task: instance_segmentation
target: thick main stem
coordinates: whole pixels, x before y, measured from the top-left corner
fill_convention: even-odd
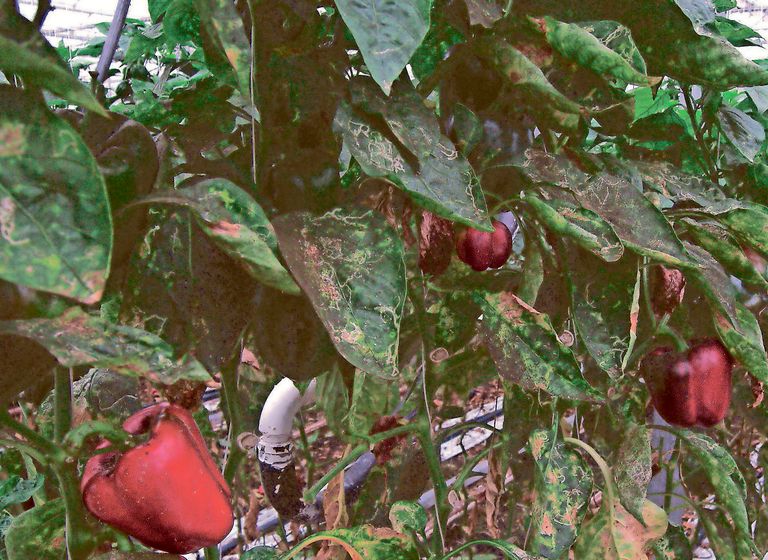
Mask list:
[[[240,352],[231,360],[222,368],[221,375],[222,385],[226,407],[229,428],[228,445],[229,452],[223,474],[227,482],[231,484],[239,466],[246,455],[237,443],[238,437],[242,432],[242,417],[237,387],[238,379],[238,366],[240,362]]]
[[[69,369],[59,366],[54,371],[55,380],[54,395],[54,439],[56,443],[61,443],[71,428],[72,416],[72,391],[71,374]]]

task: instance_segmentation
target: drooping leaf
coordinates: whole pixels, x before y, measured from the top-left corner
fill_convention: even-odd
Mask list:
[[[94,303],[100,300],[106,282],[112,245],[112,224],[106,188],[94,157],[80,137],[65,121],[49,113],[45,107],[18,89],[3,85],[0,89],[0,277],[36,289],[55,293],[87,303]]]
[[[484,312],[481,327],[487,345],[501,375],[508,380],[532,391],[542,390],[554,395],[576,400],[600,400],[599,393],[588,384],[582,375],[573,353],[559,339],[547,316],[535,310],[510,292],[486,293],[474,292],[474,299]]]
[[[395,406],[397,397],[396,386],[386,380],[357,369],[354,380],[352,398],[346,420],[349,432],[354,436],[369,434],[377,418],[384,415]]]
[[[14,321],[0,321],[0,332],[29,338],[44,347],[65,367],[88,365],[110,368],[117,372],[135,376],[142,376],[154,381],[170,384],[181,379],[204,382],[210,379],[209,375],[196,359],[188,355],[176,359],[173,349],[160,338],[139,329],[110,323],[98,317],[89,315],[79,308],[72,308],[56,319],[34,319]]]
[[[686,247],[690,254],[696,261],[698,265],[697,269],[688,272],[688,276],[704,293],[713,309],[724,315],[726,321],[733,323],[737,322],[736,305],[736,293],[728,275],[714,258],[700,247],[685,242]]]
[[[697,31],[701,31],[709,24],[715,22],[715,10],[711,0],[674,0],[675,3],[691,22]]]
[[[574,248],[567,258],[571,290],[573,319],[580,337],[600,368],[614,378],[621,374],[623,359],[629,350],[632,321],[631,312],[633,295],[637,272],[636,259],[626,257],[617,263],[608,265]]]
[[[613,228],[594,212],[561,199],[553,198],[545,201],[533,193],[525,193],[524,199],[532,208],[539,219],[553,232],[570,238],[582,247],[608,262],[614,262],[621,258],[624,248]]]
[[[170,46],[183,45],[191,43],[196,44],[200,44],[200,17],[195,6],[195,0],[173,0],[167,8],[163,20],[163,30]]]
[[[409,194],[415,201],[434,213],[451,220],[486,231],[491,231],[485,199],[477,178],[470,164],[458,151],[448,138],[441,136],[428,155],[422,155],[417,169],[399,152],[397,146],[363,119],[357,116],[348,104],[341,103],[333,125],[342,133],[345,145],[366,174],[373,177],[385,177]]]
[[[244,191],[227,179],[213,178],[174,191],[158,191],[142,199],[144,203],[167,204],[186,207],[192,209],[202,230],[225,252],[243,265],[253,277],[267,285],[295,295],[300,293],[300,289],[276,256],[277,242],[272,226],[262,208]]]
[[[544,17],[544,23],[547,40],[551,46],[563,56],[600,75],[606,75],[619,80],[624,83],[640,85],[651,85],[657,82],[659,78],[651,78],[635,69],[625,58],[605,45],[585,28],[579,25],[560,22],[550,17]]]
[[[647,72],[645,61],[639,51],[632,37],[630,30],[617,22],[608,20],[602,20],[600,21],[580,22],[577,24],[583,28],[598,39],[604,45],[611,50],[617,53],[635,70],[644,76]]]
[[[746,283],[768,290],[768,281],[759,273],[738,244],[722,226],[712,222],[701,222],[685,217],[682,221],[685,225],[686,231],[696,243],[716,258],[727,271]]]
[[[580,454],[557,439],[557,430],[536,430],[529,436],[529,445],[535,462],[534,479],[535,497],[531,512],[530,540],[527,549],[547,559],[559,559],[569,550],[574,541],[587,509],[593,485],[593,476],[592,471]]]
[[[678,436],[685,446],[686,450],[691,453],[704,471],[714,491],[718,503],[728,512],[738,537],[751,542],[749,522],[745,502],[747,494],[746,483],[736,463],[727,450],[719,445],[707,435],[682,429],[671,430]]]
[[[765,139],[765,131],[762,124],[751,117],[739,109],[726,105],[722,105],[718,110],[718,121],[723,132],[726,137],[741,154],[750,162],[754,162],[755,158],[760,151],[762,144]]]
[[[541,556],[534,556],[521,549],[508,541],[497,539],[478,539],[466,543],[453,550],[452,552],[444,556],[441,560],[449,560],[449,558],[456,558],[455,555],[464,550],[474,547],[487,547],[497,551],[503,555],[503,557],[509,560],[542,560]],[[479,558],[479,556],[474,557]]]
[[[0,69],[8,76],[15,74],[22,78],[25,83],[32,84],[49,91],[73,103],[100,114],[106,116],[106,111],[91,93],[66,66],[56,51],[30,21],[20,16],[13,10],[4,9],[0,15]],[[0,106],[8,103],[5,98]]]
[[[667,528],[667,514],[652,502],[645,499],[642,508],[642,522],[637,520],[617,501],[610,505],[604,495],[603,503],[599,512],[582,527],[574,549],[575,557],[581,560],[642,560],[646,558],[646,551],[654,541],[664,535]]]
[[[303,549],[315,543],[330,541],[341,546],[352,560],[418,560],[419,554],[412,540],[390,529],[374,528],[368,525],[358,527],[344,528],[319,532],[303,541],[292,550],[289,557],[293,557]]]
[[[499,39],[484,41],[479,47],[498,72],[509,80],[512,87],[523,92],[536,102],[537,106],[546,105],[557,111],[564,113],[579,114],[581,109],[579,105],[557,90],[549,81],[540,68],[516,48]]]
[[[400,74],[423,40],[430,26],[430,0],[337,0],[336,5],[342,18],[349,28],[359,48],[371,75],[388,96],[393,83]]]
[[[5,535],[5,543],[8,560],[60,560],[66,556],[65,527],[65,509],[64,500],[59,498],[50,501],[26,511],[13,520]]]
[[[205,35],[212,41],[208,49],[215,49],[219,53],[212,55],[214,60],[220,60],[222,52],[234,71],[239,91],[245,99],[250,99],[251,93],[251,48],[241,19],[233,3],[228,0],[194,0],[201,20],[201,25],[205,30]]]
[[[718,15],[709,27],[718,34],[728,40],[733,46],[737,47],[760,46],[763,37],[756,31],[750,27],[740,22],[727,18]]]
[[[715,327],[722,342],[737,361],[741,363],[750,373],[763,382],[768,382],[768,359],[766,355],[761,328],[754,314],[741,302],[737,300],[735,304],[735,321],[731,322],[716,314],[714,318]]]
[[[9,505],[23,503],[32,497],[43,485],[45,477],[39,474],[30,479],[23,479],[16,475],[12,475],[0,484],[0,510],[6,509]]]
[[[321,216],[313,216],[307,213],[294,213],[281,216],[274,222],[281,250],[292,272],[311,301],[338,351],[351,363],[362,370],[386,379],[397,377],[397,356],[399,329],[406,297],[406,282],[402,242],[397,234],[380,214],[369,211],[336,209]]]
[[[643,425],[628,422],[625,427],[613,470],[616,485],[622,505],[637,519],[642,521],[642,510],[651,476],[652,459],[651,454],[650,434],[647,428]]]

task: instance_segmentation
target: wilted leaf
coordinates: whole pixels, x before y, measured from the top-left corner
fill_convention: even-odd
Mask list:
[[[26,83],[45,89],[73,103],[105,116],[106,111],[91,93],[66,66],[56,51],[30,21],[22,17],[14,10],[5,9],[0,15],[0,68],[7,77],[16,74]],[[0,107],[6,107],[7,100],[2,100]]]
[[[6,509],[9,505],[22,503],[30,499],[43,485],[45,477],[39,474],[30,479],[23,479],[16,475],[12,475],[0,484],[0,510]]]
[[[427,514],[423,507],[416,502],[406,501],[398,501],[391,506],[389,513],[389,520],[394,530],[401,533],[412,532],[420,533],[425,530],[427,523]]]
[[[390,529],[376,528],[365,525],[359,527],[319,532],[303,541],[291,551],[286,560],[294,557],[306,547],[318,542],[331,541],[342,546],[352,560],[418,560],[419,556],[414,544],[409,538]]]
[[[484,294],[476,292],[473,297],[484,313],[481,325],[486,343],[501,375],[510,381],[519,384],[524,388],[532,391],[543,390],[553,395],[578,400],[600,400],[599,393],[588,384],[582,375],[577,362],[570,349],[561,343],[547,316],[535,310],[510,292]]]
[[[205,382],[211,378],[200,363],[190,355],[176,359],[172,348],[159,337],[135,328],[110,323],[98,317],[88,315],[79,308],[71,308],[57,319],[36,319],[13,321],[0,321],[0,332],[30,338],[48,350],[65,367],[88,365],[99,367],[108,367],[120,373],[146,377],[151,380],[167,384],[183,379]]]
[[[548,559],[560,559],[574,542],[588,505],[593,483],[592,471],[580,454],[557,439],[558,434],[556,430],[536,430],[529,436],[529,445],[535,462],[534,481],[535,498],[531,512],[530,540],[527,549]]]
[[[393,83],[400,74],[423,40],[430,26],[430,0],[337,0],[336,4],[342,17],[355,39],[371,75],[388,96]]]
[[[106,188],[94,157],[80,137],[65,121],[53,115],[33,98],[10,86],[0,86],[0,277],[36,289],[51,292],[91,304],[99,301],[105,286],[112,246],[112,225]]]
[[[338,209],[318,217],[307,213],[294,213],[281,216],[274,222],[281,250],[292,272],[310,299],[338,351],[351,363],[362,370],[387,379],[395,378],[398,374],[397,363],[399,328],[406,297],[406,282],[402,242],[395,231],[387,224],[384,217],[371,211]]]
[[[501,7],[497,4],[495,0],[465,0],[469,17],[470,26],[479,25],[486,28],[492,28],[495,22],[502,18],[503,14]]]

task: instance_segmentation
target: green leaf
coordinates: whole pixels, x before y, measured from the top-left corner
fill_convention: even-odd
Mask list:
[[[524,261],[522,275],[519,286],[517,290],[517,294],[520,299],[532,306],[535,305],[541,286],[544,281],[544,266],[541,247],[537,240],[532,236],[527,238],[523,253]]]
[[[429,158],[435,151],[441,139],[440,124],[434,112],[425,105],[423,99],[409,84],[399,83],[392,87],[391,97],[385,97],[371,80],[357,79],[350,84],[350,95],[354,107],[370,115],[381,117],[394,137],[419,160]]]
[[[480,43],[479,47],[498,72],[508,79],[513,90],[521,90],[539,107],[546,105],[555,110],[564,113],[580,114],[581,107],[561,93],[550,83],[539,67],[535,64],[521,52],[509,44],[497,38],[493,38]]]
[[[554,233],[571,238],[579,245],[607,262],[614,262],[621,258],[624,251],[624,247],[612,227],[597,214],[587,209],[571,204],[564,200],[553,198],[545,201],[532,192],[523,192],[523,199],[532,208],[539,219]]]
[[[737,0],[714,0],[714,7],[717,12],[723,12],[731,10],[737,8]]]
[[[629,350],[630,334],[633,320],[631,313],[634,289],[637,273],[637,260],[629,256],[617,263],[608,265],[574,248],[568,252],[568,265],[571,290],[573,319],[580,337],[600,368],[614,378],[621,376],[623,358]]]
[[[690,259],[672,227],[665,217],[642,193],[637,187],[624,178],[604,173],[599,173],[592,176],[583,183],[568,186],[581,205],[597,214],[612,225],[618,236],[627,247],[640,254],[680,268],[691,268],[692,264]]]
[[[348,430],[353,437],[368,434],[375,423],[376,419],[384,415],[396,405],[398,397],[396,385],[382,378],[357,370],[354,379],[352,395],[352,399],[346,419]],[[335,415],[342,411],[335,411]]]
[[[733,201],[729,200],[717,205],[713,205],[705,209],[708,212],[716,215],[718,220],[724,225],[743,243],[749,245],[764,256],[768,257],[768,207],[759,204],[746,201]]]
[[[627,510],[638,520],[642,520],[642,510],[646,497],[647,488],[652,476],[651,468],[652,464],[650,434],[647,428],[643,425],[627,422],[625,427],[613,470],[616,485],[621,502]]]
[[[327,541],[342,547],[352,560],[418,560],[419,554],[412,540],[390,529],[374,528],[368,525],[358,527],[337,529],[319,532],[303,541],[290,552],[293,556],[311,544]]]
[[[389,512],[389,520],[394,530],[401,533],[410,532],[415,532],[420,533],[425,530],[428,521],[426,512],[422,506],[416,502],[406,501],[398,501],[393,504]]]
[[[342,436],[346,432],[346,427],[343,421],[350,408],[348,391],[338,367],[337,367],[317,377],[316,392],[316,400],[317,404],[324,414],[330,430],[338,437]]]
[[[301,290],[276,256],[277,242],[273,229],[265,213],[252,197],[229,180],[214,177],[180,189],[156,192],[142,199],[141,203],[154,203],[176,205],[192,209],[202,230],[226,253],[242,264],[254,278],[267,285],[295,295]]]
[[[581,22],[577,24],[601,41],[601,43],[611,50],[619,54],[635,70],[642,75],[647,75],[647,70],[645,61],[639,51],[632,37],[631,32],[628,28],[614,21],[602,20],[603,21]]]
[[[570,349],[561,343],[547,316],[530,307],[511,292],[487,293],[474,292],[473,297],[481,307],[483,315],[481,326],[485,341],[501,375],[506,379],[531,391],[543,390],[550,394],[576,400],[601,401],[599,393],[589,385],[582,375],[577,362]]]
[[[157,22],[160,17],[164,15],[168,7],[173,0],[148,0],[148,10],[151,18],[153,22]]]
[[[66,556],[65,539],[65,509],[64,500],[59,498],[50,501],[41,506],[35,507],[14,518],[5,536],[5,542],[8,560],[60,560]]]
[[[744,304],[737,300],[735,304],[735,310],[736,314],[734,322],[729,322],[719,316],[715,315],[715,327],[722,342],[733,356],[753,375],[763,382],[768,382],[768,360],[763,341],[763,336],[758,322],[755,316]]]
[[[251,48],[241,19],[235,7],[234,3],[228,0],[194,0],[201,19],[201,25],[205,30],[206,38],[211,40],[209,48],[218,51],[213,56],[213,60],[222,60],[222,53],[234,71],[238,88],[244,99],[251,99]]]
[[[717,16],[714,22],[709,26],[718,34],[726,39],[736,47],[761,46],[762,37],[759,33],[750,27],[739,22],[725,17]]]
[[[529,436],[529,445],[535,462],[534,479],[535,497],[531,512],[530,540],[527,548],[535,553],[552,560],[562,558],[572,545],[587,509],[593,485],[593,475],[591,469],[579,453],[557,439],[558,429],[553,430],[536,430]]]
[[[550,45],[563,56],[592,71],[599,75],[608,75],[625,83],[640,85],[652,85],[659,80],[650,78],[637,70],[622,56],[605,45],[585,28],[579,25],[560,22],[550,17],[545,17],[546,38]]]
[[[0,484],[0,510],[6,509],[9,505],[23,503],[32,497],[43,485],[45,477],[39,474],[29,480],[20,478],[18,475],[12,475]]]
[[[398,150],[396,145],[363,119],[356,115],[347,103],[341,102],[333,125],[342,133],[345,145],[366,174],[372,177],[385,177],[409,194],[414,200],[425,208],[445,218],[485,231],[492,231],[488,216],[486,202],[478,180],[470,164],[458,151],[449,139],[443,136],[433,145],[433,152],[421,156],[418,170]]]
[[[106,282],[112,245],[112,224],[106,187],[96,161],[79,135],[63,120],[53,115],[21,90],[0,85],[0,277],[39,290],[51,292],[91,304],[100,301]]]
[[[353,35],[371,75],[388,96],[393,83],[405,67],[425,37],[430,26],[430,14],[431,2],[427,0],[337,0],[336,5],[342,18]]]
[[[111,552],[102,554],[89,558],[89,560],[179,560],[179,556],[170,554],[155,553],[123,552],[113,551]],[[277,559],[276,549],[267,549],[272,552],[272,556],[250,556],[249,552],[240,557],[241,560],[268,560]]]
[[[644,196],[639,187],[623,177],[603,172],[587,175],[565,158],[534,149],[528,149],[516,166],[531,183],[556,186],[571,191],[576,201],[583,207],[595,213],[611,225],[621,241],[628,247],[638,253],[680,268],[691,268],[693,264],[670,224],[662,213]]]
[[[697,30],[701,30],[707,25],[715,21],[715,11],[711,0],[674,0],[677,5],[680,9],[688,18]]]
[[[4,10],[0,16],[0,69],[9,77],[14,74],[19,76],[25,83],[45,89],[68,101],[105,116],[107,112],[90,92],[65,65],[59,55],[32,23],[11,10]],[[8,100],[4,99],[0,107],[4,108]]]
[[[65,367],[88,365],[99,367],[108,367],[119,373],[145,377],[151,381],[170,384],[182,379],[204,382],[211,378],[195,357],[187,355],[177,359],[172,348],[160,338],[139,329],[109,323],[98,317],[88,315],[76,306],[55,319],[34,319],[14,321],[0,321],[0,332],[29,338],[44,347]]]
[[[693,560],[693,552],[691,544],[682,527],[670,524],[665,535],[653,545],[653,552],[659,560]],[[719,560],[722,557],[718,556]]]
[[[610,505],[604,494],[603,503],[599,512],[582,527],[574,549],[574,557],[580,560],[638,560],[646,558],[646,550],[654,541],[664,535],[667,528],[667,517],[666,512],[648,500],[644,500],[642,508],[642,522],[638,521],[617,501]]]
[[[200,17],[195,7],[195,0],[173,0],[166,10],[163,21],[163,29],[167,39],[168,45],[172,48],[178,45],[195,44],[200,44]]]
[[[456,557],[456,555],[466,549],[477,546],[487,547],[498,551],[506,558],[510,560],[541,560],[540,556],[533,556],[516,546],[505,540],[477,539],[465,543],[444,556],[441,560],[446,560]],[[479,555],[473,556],[478,560],[485,557]],[[464,555],[458,558],[465,558]]]
[[[338,351],[351,363],[362,370],[386,379],[394,379],[398,376],[397,359],[400,323],[406,298],[406,281],[403,245],[396,231],[389,225],[381,214],[370,211],[337,209],[320,216],[314,216],[308,213],[294,213],[281,216],[274,221],[281,250],[292,272],[312,303]]]
[[[694,281],[707,298],[712,308],[718,313],[723,315],[726,322],[736,324],[737,320],[736,305],[736,293],[729,276],[712,256],[701,248],[692,244],[685,242],[686,247],[690,255],[695,258],[698,265],[697,269],[687,272],[687,277]]]
[[[745,282],[761,289],[768,289],[768,281],[757,271],[752,263],[746,256],[741,248],[725,229],[715,222],[699,222],[686,217],[682,221],[685,225],[687,234],[700,246],[717,259],[728,272]]]
[[[279,560],[279,551],[275,548],[263,546],[257,546],[246,551],[240,556],[240,560]]]
[[[732,521],[737,537],[751,542],[750,529],[745,502],[747,495],[746,483],[736,463],[727,450],[706,435],[688,430],[671,428],[669,429],[677,435],[702,468],[714,490],[717,501],[728,513]]]
[[[729,141],[749,162],[753,163],[757,155],[760,151],[762,144],[765,139],[765,131],[762,124],[737,108],[726,105],[722,105],[718,110],[718,121],[724,134]]]

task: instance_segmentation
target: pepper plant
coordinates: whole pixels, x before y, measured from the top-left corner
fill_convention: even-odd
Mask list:
[[[768,549],[764,470],[768,417],[765,410],[768,229],[768,60],[748,61],[738,47],[762,44],[759,34],[728,16],[737,0],[148,0],[150,22],[115,19],[109,35],[77,48],[50,45],[39,30],[58,0],[40,0],[31,21],[20,14],[16,0],[0,0],[0,467],[0,556],[9,560],[164,560],[203,545],[205,558],[336,558],[689,559],[705,541],[719,559],[761,558]],[[285,377],[317,395],[311,414],[333,451],[321,453],[307,417],[299,415],[291,477],[264,473],[248,444],[270,389]],[[444,424],[477,405],[478,388],[496,387],[504,424],[469,419]],[[263,485],[282,517],[275,534],[279,547],[257,545],[257,513],[267,506]],[[441,462],[443,446],[479,426],[491,431],[482,446]],[[344,493],[345,468],[373,450],[373,467],[353,491]],[[105,45],[118,38],[115,58]],[[224,535],[234,511],[234,531]]]

